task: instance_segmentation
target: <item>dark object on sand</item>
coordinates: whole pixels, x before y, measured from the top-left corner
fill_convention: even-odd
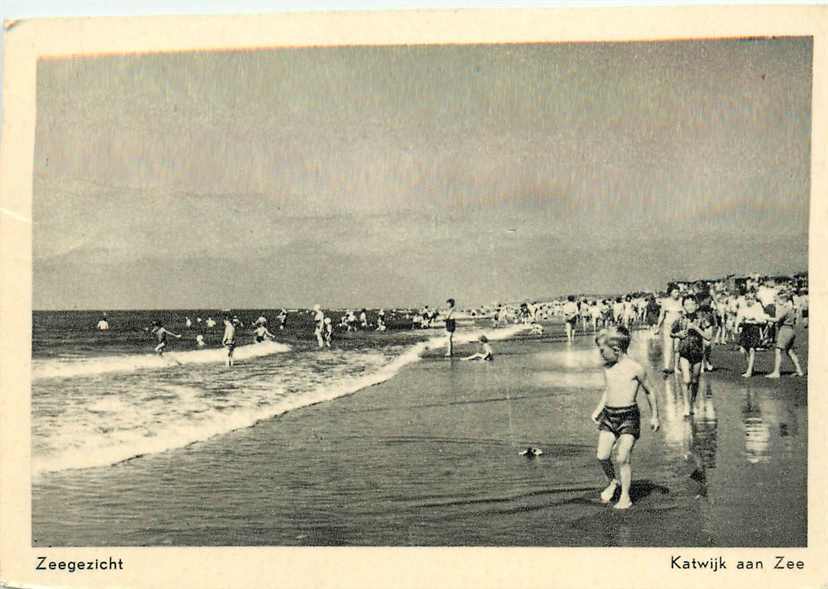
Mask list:
[[[529,446],[519,454],[522,456],[526,456],[528,458],[533,458],[542,455],[543,453],[541,449]]]

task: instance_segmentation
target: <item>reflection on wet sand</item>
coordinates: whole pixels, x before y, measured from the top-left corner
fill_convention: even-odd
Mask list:
[[[741,413],[744,426],[745,440],[745,452],[748,463],[754,464],[768,462],[769,454],[770,428],[763,417],[761,408],[752,389],[746,388]]]
[[[695,413],[687,422],[684,429],[687,453],[686,457],[692,468],[689,477],[698,484],[696,497],[708,497],[708,470],[716,468],[716,457],[718,445],[718,424],[712,390],[712,384],[709,379],[702,379],[703,393],[697,398],[695,406]]]
[[[779,429],[779,435],[785,455],[789,455],[795,451],[798,446],[799,426],[793,404],[789,402],[784,404],[784,416],[780,418]]]
[[[703,379],[703,394],[698,397],[696,403],[695,415],[691,422],[692,426],[691,430],[692,438],[690,447],[701,459],[705,469],[712,469],[716,467],[716,457],[718,442],[718,422],[712,389],[711,379]]]
[[[659,380],[663,383],[663,392],[660,413],[661,426],[666,446],[678,453],[684,454],[686,450],[685,445],[685,428],[687,421],[682,414],[683,407],[680,396],[680,389],[673,375]]]

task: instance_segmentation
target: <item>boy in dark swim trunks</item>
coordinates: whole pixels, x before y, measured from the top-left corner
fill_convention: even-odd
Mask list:
[[[601,502],[607,503],[612,500],[620,483],[621,495],[614,508],[627,510],[632,504],[629,493],[632,478],[630,458],[635,444],[640,435],[640,414],[637,403],[638,390],[644,390],[651,412],[650,426],[654,432],[660,428],[656,398],[648,382],[645,369],[626,355],[630,342],[630,333],[625,327],[619,326],[600,331],[595,340],[605,366],[606,388],[598,405],[592,415],[592,419],[599,427],[597,458],[610,482],[600,495]],[[610,458],[613,446],[617,446],[617,461],[620,473],[620,482]]]

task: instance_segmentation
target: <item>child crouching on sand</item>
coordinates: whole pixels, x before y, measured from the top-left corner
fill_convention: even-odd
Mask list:
[[[493,361],[493,352],[491,346],[489,345],[487,337],[484,335],[479,336],[480,348],[480,352],[471,356],[462,359],[468,361],[476,360],[489,361]]]
[[[613,447],[617,445],[617,462],[619,466],[621,494],[615,509],[628,509],[632,504],[629,494],[631,483],[631,466],[630,459],[633,448],[640,435],[640,414],[637,402],[638,391],[644,389],[651,413],[650,425],[654,432],[660,428],[656,398],[648,383],[644,368],[626,355],[630,342],[630,333],[625,327],[619,326],[603,330],[596,336],[595,340],[605,366],[606,389],[591,418],[599,425],[597,458],[610,482],[600,495],[601,501],[608,504],[617,492],[619,481],[610,458]]]

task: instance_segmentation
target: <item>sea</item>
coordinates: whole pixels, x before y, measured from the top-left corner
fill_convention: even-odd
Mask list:
[[[387,312],[388,331],[376,332],[376,309],[368,314],[370,328],[353,332],[335,331],[335,347],[320,351],[313,335],[312,310],[302,309],[290,312],[284,329],[279,329],[276,309],[232,311],[242,323],[232,369],[225,365],[226,353],[221,344],[223,330],[221,310],[150,311],[113,311],[106,314],[110,329],[103,331],[96,329],[101,313],[81,311],[34,311],[33,316],[32,351],[32,474],[105,466],[164,451],[180,448],[246,427],[293,410],[348,395],[391,378],[403,367],[418,360],[426,350],[446,345],[442,329],[413,330],[404,311]],[[167,350],[162,357],[154,353],[155,339],[150,330],[155,320],[182,338],[169,337]],[[270,318],[268,328],[277,338],[254,344],[252,324],[260,317]],[[480,331],[471,328],[458,341],[475,339]],[[499,332],[498,338],[523,330],[519,327]],[[326,315],[338,322],[341,312],[327,310]],[[198,347],[196,337],[201,334],[206,345]],[[208,328],[209,318],[216,324]]]

